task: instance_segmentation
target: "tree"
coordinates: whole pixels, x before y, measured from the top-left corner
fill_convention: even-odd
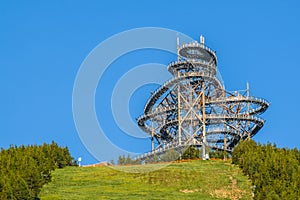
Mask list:
[[[125,164],[132,164],[132,160],[130,156],[130,154],[128,154],[126,159]]]
[[[199,158],[199,154],[200,154],[199,150],[197,149],[193,146],[189,146],[183,153],[182,155],[182,159],[194,159]]]
[[[277,148],[276,145],[269,143],[265,145],[257,144],[252,140],[248,141],[241,141],[232,153],[232,162],[239,165],[245,175],[249,176],[255,189],[255,195],[254,199],[298,199],[299,195],[300,181],[300,175],[299,154],[299,150],[295,149],[290,150],[285,148]]]
[[[162,161],[169,162],[174,161],[179,159],[180,155],[176,150],[172,149],[171,149],[167,151],[161,158]]]
[[[125,156],[123,155],[122,157],[121,154],[118,158],[118,165],[124,165],[125,163]]]
[[[111,165],[115,165],[113,158],[110,162]]]
[[[50,145],[44,144],[41,146],[34,145],[24,146],[17,147],[12,145],[6,150],[1,148],[0,155],[0,199],[33,199],[37,198],[40,191],[43,185],[51,181],[51,171],[59,167],[62,167],[73,164],[71,156],[67,147],[63,148],[58,146],[54,141]]]

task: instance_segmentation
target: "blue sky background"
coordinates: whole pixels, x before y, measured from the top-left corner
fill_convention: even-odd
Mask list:
[[[88,152],[80,140],[73,121],[72,110],[72,90],[77,71],[85,58],[94,47],[109,37],[120,32],[134,28],[151,26],[168,28],[179,31],[198,40],[201,33],[205,36],[206,44],[217,51],[219,68],[227,90],[245,89],[246,81],[250,82],[251,95],[265,98],[271,102],[271,106],[263,116],[267,121],[263,129],[253,138],[261,143],[274,142],[281,147],[300,148],[300,136],[298,126],[300,113],[299,101],[300,97],[299,93],[300,13],[300,4],[298,0],[240,1],[224,1],[220,0],[206,1],[160,1],[156,0],[146,1],[66,1],[62,0],[50,1],[16,1],[2,0],[0,4],[0,141],[0,147],[7,148],[11,144],[39,144],[54,140],[63,146],[67,145],[74,157],[83,156],[83,163],[97,162]],[[110,105],[110,95],[118,77],[138,64],[153,62],[167,64],[177,57],[165,52],[145,50],[126,55],[115,62],[113,66],[106,72],[103,81],[104,85],[97,88],[96,99],[97,115],[107,115],[104,127],[106,132],[111,132],[111,140],[127,150],[149,150],[151,141],[141,141],[129,140],[123,137],[111,116]],[[152,85],[141,88],[134,94],[130,103],[130,111],[133,119],[141,114],[150,92],[156,88]]]

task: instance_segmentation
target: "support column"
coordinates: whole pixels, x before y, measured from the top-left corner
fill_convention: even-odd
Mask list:
[[[205,93],[204,82],[202,82],[202,128],[203,134],[202,151],[202,159],[206,159],[206,142],[207,144],[206,137],[206,119],[205,102]]]
[[[180,146],[181,144],[181,111],[180,113],[181,109],[181,101],[180,86],[180,81],[177,86],[177,96],[178,100],[177,101],[178,106],[177,110],[178,108],[178,114],[177,112],[178,118],[178,142]],[[180,72],[179,70],[177,75],[178,77],[180,76]]]
[[[226,142],[227,142],[226,138],[226,134],[224,134],[224,151],[226,151],[227,146]]]
[[[151,133],[151,150],[153,153],[154,149],[154,128],[153,119],[151,122],[152,126]]]

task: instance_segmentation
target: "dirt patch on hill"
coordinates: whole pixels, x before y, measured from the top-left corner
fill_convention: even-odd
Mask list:
[[[183,189],[185,190],[180,190],[180,192],[187,193],[192,193],[202,191],[198,189],[194,189],[188,190],[190,189]]]
[[[237,200],[241,198],[245,192],[246,191],[241,190],[237,188],[237,180],[235,179],[231,176],[229,176],[229,180],[230,178],[232,185],[231,183],[231,188],[221,189],[214,190],[212,193],[210,193],[213,197],[218,198],[227,198],[233,200]]]

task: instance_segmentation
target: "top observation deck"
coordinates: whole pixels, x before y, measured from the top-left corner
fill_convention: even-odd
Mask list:
[[[215,51],[204,45],[204,37],[200,35],[200,44],[198,41],[194,41],[189,43],[179,44],[179,38],[177,38],[177,48],[178,60],[170,63],[168,66],[168,70],[172,75],[177,77],[181,74],[184,74],[188,72],[197,72],[200,74],[207,76],[213,77],[216,75],[217,69],[216,70],[217,62],[217,57]]]
[[[196,41],[195,41],[191,43],[184,44],[180,46],[178,45],[178,56],[183,60],[192,61],[196,62],[199,61],[203,63],[211,64],[215,66],[217,65],[217,59],[216,52],[208,47],[204,45],[204,37],[202,36],[200,36],[200,43],[199,43]]]

